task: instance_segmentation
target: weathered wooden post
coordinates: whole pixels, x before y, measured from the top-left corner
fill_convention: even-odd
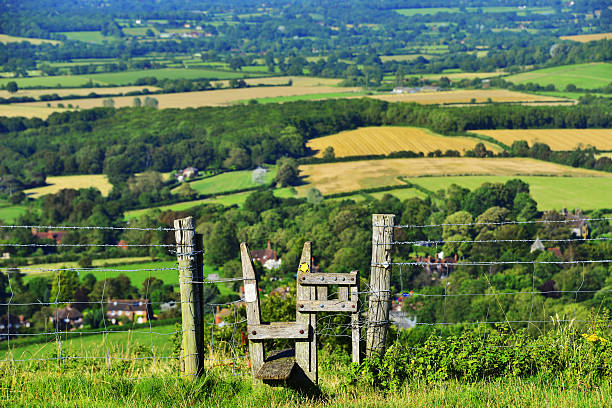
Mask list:
[[[182,336],[181,367],[183,375],[193,378],[203,373],[204,352],[203,347],[203,329],[202,290],[203,278],[202,249],[202,236],[195,233],[195,225],[193,217],[182,218],[174,221],[178,266],[181,302],[182,326]]]
[[[297,363],[308,377],[314,384],[318,383],[317,343],[316,324],[316,313],[307,313],[301,310],[300,305],[301,301],[314,301],[316,298],[316,286],[305,286],[297,284],[297,304],[296,323],[309,325],[309,335],[308,339],[302,340],[297,340],[295,346],[295,358]],[[308,240],[304,245],[298,269],[298,274],[301,273],[305,274],[312,273],[312,243]]]
[[[372,220],[373,225],[372,240],[372,264],[371,268],[369,302],[367,323],[366,346],[366,356],[368,357],[376,353],[384,353],[386,333],[389,322],[390,299],[391,265],[392,260],[391,256],[394,222],[394,215],[390,214],[374,214]]]
[[[251,256],[247,245],[244,241],[240,246],[241,254],[241,260],[244,283],[244,294],[246,306],[247,320],[248,324],[252,326],[261,324],[261,316],[257,282],[255,272],[251,260]],[[254,378],[264,363],[264,346],[263,342],[257,342],[249,339],[249,356],[252,371]],[[257,330],[248,334],[251,335],[258,335]],[[249,326],[249,330],[253,329]]]

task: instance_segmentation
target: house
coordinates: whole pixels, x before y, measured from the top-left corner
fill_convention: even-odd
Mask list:
[[[126,241],[122,239],[117,243],[117,247],[123,250],[127,250],[127,245],[128,245],[127,241]]]
[[[415,259],[416,263],[423,266],[425,272],[432,276],[432,280],[435,279],[434,274],[438,274],[440,278],[446,278],[453,272],[454,268],[458,261],[458,255],[456,254],[452,257],[444,257],[442,252],[437,254],[435,258],[430,255],[425,257],[417,256]]]
[[[548,251],[554,254],[557,258],[562,259],[563,256],[561,251],[560,247],[554,247],[550,248],[547,248],[547,252]]]
[[[568,223],[571,229],[572,234],[579,238],[585,239],[589,237],[590,231],[590,226],[584,215],[580,209],[575,209],[573,213],[568,211],[565,207],[560,213],[563,215]]]
[[[57,244],[61,244],[62,241],[64,237],[68,232],[69,231],[51,231],[41,232],[36,228],[32,228],[32,235],[38,238],[43,239],[48,239],[56,241]]]
[[[50,318],[49,317],[50,321],[57,330],[71,330],[78,329],[83,327],[83,314],[77,309],[68,304],[66,307],[56,310]]]
[[[199,170],[194,167],[190,166],[182,170],[178,170],[174,175],[177,180],[180,181],[198,176],[199,174]]]
[[[9,259],[11,258],[11,254],[8,252],[4,252],[0,258],[0,259],[5,260]]]
[[[112,324],[120,324],[120,318],[124,316],[136,323],[145,323],[153,318],[153,310],[149,299],[109,299],[106,309],[106,316],[108,320],[112,322]]]
[[[219,326],[224,326],[225,324],[224,319],[231,315],[232,310],[230,308],[226,308],[220,309],[219,305],[218,307],[217,305],[216,310],[214,317],[215,324]]]
[[[176,301],[172,300],[167,302],[161,303],[160,308],[162,312],[166,312],[176,308],[178,307],[178,303]]]
[[[272,250],[270,241],[268,240],[267,244],[267,248],[263,250],[251,250],[251,257],[253,261],[256,261],[263,265],[263,267],[269,270],[281,268],[282,260],[278,259],[276,251]]]
[[[30,327],[30,322],[24,319],[24,315],[17,316],[10,314],[5,314],[0,317],[0,340],[4,340],[9,338],[10,336],[15,335],[20,327]]]

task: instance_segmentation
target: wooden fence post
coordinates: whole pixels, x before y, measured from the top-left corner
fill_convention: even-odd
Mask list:
[[[384,353],[386,333],[388,325],[391,294],[390,293],[391,263],[392,259],[391,254],[393,235],[394,215],[390,214],[374,214],[372,220],[373,225],[372,242],[372,261],[370,281],[370,288],[367,324],[366,347],[366,356],[369,357],[374,353]]]
[[[316,286],[302,286],[298,280],[297,285],[297,304],[296,323],[301,324],[308,324],[310,328],[309,338],[306,340],[296,340],[295,349],[295,360],[304,372],[313,383],[317,385],[318,379],[317,346],[316,323],[316,313],[306,313],[300,311],[300,301],[307,301],[316,300]],[[310,241],[304,243],[299,266],[298,273],[312,273],[312,245]]]
[[[261,318],[259,298],[258,287],[256,277],[251,258],[250,252],[246,243],[242,242],[240,246],[242,271],[244,282],[244,288],[246,308],[247,318],[248,324],[253,325],[257,325],[261,324]],[[254,378],[264,363],[264,344],[260,341],[254,341],[249,338],[249,355],[251,367]]]
[[[174,221],[178,266],[181,302],[182,326],[182,343],[181,360],[182,374],[191,378],[195,378],[203,373],[203,329],[202,290],[203,278],[202,255],[202,236],[195,233],[195,225],[193,217],[182,218]]]

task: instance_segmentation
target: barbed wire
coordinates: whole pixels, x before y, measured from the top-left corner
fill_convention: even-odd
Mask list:
[[[424,224],[423,225],[415,224],[403,224],[395,225],[373,224],[373,227],[396,228],[396,229],[409,228],[427,228],[434,227],[457,226],[493,225],[535,224],[552,223],[579,223],[585,221],[607,221],[612,220],[612,217],[599,217],[597,218],[581,218],[557,220],[539,220],[517,221],[513,221],[483,222],[455,223]]]

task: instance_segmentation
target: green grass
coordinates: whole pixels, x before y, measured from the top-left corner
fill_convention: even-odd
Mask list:
[[[0,220],[8,222],[13,222],[20,216],[26,213],[27,209],[27,206],[21,205],[13,205],[5,201],[0,200]]]
[[[6,85],[6,82],[15,81],[20,88],[51,87],[79,87],[84,85],[89,81],[103,85],[126,85],[135,82],[137,79],[145,77],[155,77],[158,79],[198,79],[202,78],[213,79],[224,79],[241,78],[245,76],[255,76],[259,75],[255,73],[250,74],[234,72],[229,72],[204,69],[163,68],[161,69],[141,70],[110,73],[104,73],[84,75],[68,75],[20,78],[0,78],[0,85]]]
[[[563,91],[568,84],[573,84],[580,88],[587,89],[591,89],[608,85],[612,80],[612,63],[588,63],[584,64],[579,64],[562,66],[542,69],[521,73],[504,78],[508,81],[519,84],[524,84],[530,82],[538,84],[543,86],[553,84],[558,89]]]
[[[105,41],[111,41],[115,39],[112,37],[106,37],[102,35],[100,31],[79,31],[75,32],[61,32],[58,34],[63,34],[70,40],[86,42],[102,44]]]
[[[204,407],[233,408],[239,406],[243,408],[276,407],[280,408],[315,407],[409,407],[413,408],[436,407],[532,407],[537,408],[560,407],[602,407],[612,405],[612,386],[609,380],[593,385],[581,385],[562,378],[547,381],[536,379],[506,379],[467,383],[454,380],[426,384],[410,383],[387,393],[368,386],[350,385],[344,376],[348,365],[338,363],[338,356],[320,357],[320,381],[321,395],[317,397],[303,395],[289,388],[269,386],[252,382],[249,371],[241,370],[236,373],[229,367],[217,367],[198,380],[180,379],[165,361],[158,365],[163,369],[131,373],[129,364],[113,363],[109,369],[103,365],[94,369],[87,369],[66,360],[63,369],[57,364],[48,364],[42,368],[25,370],[4,365],[0,381],[0,405],[11,407],[29,406],[70,408],[79,407],[129,408],[152,407]]]
[[[367,94],[364,92],[334,92],[330,93],[310,94],[300,95],[296,95],[276,97],[258,98],[256,99],[258,103],[264,104],[273,103],[278,103],[298,101],[313,100],[318,100],[334,98],[345,98],[350,97],[361,96]],[[235,103],[248,103],[250,100],[242,100]]]
[[[545,92],[536,92],[536,94],[564,98],[573,99],[577,99],[588,94],[593,96],[602,97],[611,97],[611,95],[607,94],[596,93],[580,92],[551,91],[553,92],[543,91]]]
[[[142,328],[131,330],[127,327],[112,326],[114,330],[121,331],[114,333],[89,335],[81,333],[60,333],[59,338],[61,342],[62,355],[66,356],[93,357],[101,357],[109,355],[115,357],[122,357],[128,355],[131,350],[142,347],[154,350],[157,357],[171,356],[173,347],[170,336],[176,329],[174,324],[147,328]],[[12,342],[13,346],[11,352],[12,358],[16,360],[27,359],[42,359],[57,356],[58,344],[54,337],[51,341],[20,346],[18,341]],[[8,355],[8,349],[4,347],[0,353],[0,359],[6,359]],[[150,351],[147,356],[151,355]],[[100,330],[104,330],[103,326]]]
[[[427,195],[421,191],[413,188],[397,189],[387,191],[371,193],[361,193],[344,197],[334,198],[328,199],[334,201],[347,199],[359,202],[364,200],[369,197],[379,200],[387,194],[394,196],[402,201],[411,198],[417,197],[423,199],[425,199]]]
[[[223,173],[219,175],[188,183],[189,185],[200,194],[217,194],[225,192],[249,188],[256,187],[259,185],[252,181],[252,170],[246,170],[242,171],[238,171]],[[268,183],[272,181],[276,175],[276,168],[270,168],[266,175],[265,181]]]
[[[518,178],[529,184],[531,194],[538,204],[538,210],[561,209],[565,207],[569,209],[578,208],[585,210],[589,210],[612,207],[612,178],[586,177],[555,177],[533,176],[450,176],[448,177],[434,177],[406,178],[406,180],[426,188],[435,192],[440,189],[445,189],[453,183],[471,189],[478,188],[483,182],[496,182],[503,183],[511,179]]]

